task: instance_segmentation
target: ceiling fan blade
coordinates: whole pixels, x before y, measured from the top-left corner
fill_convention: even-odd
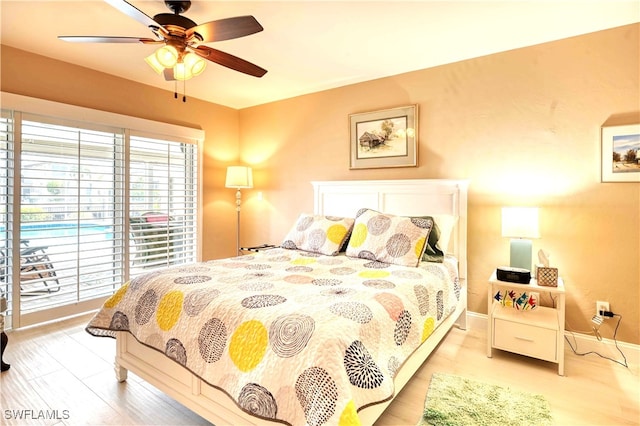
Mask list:
[[[58,36],[59,39],[65,41],[69,42],[88,43],[137,43],[150,44],[165,43],[162,41],[149,38],[128,37],[108,36]]]
[[[174,76],[174,72],[173,68],[165,68],[163,72],[164,77],[166,81],[172,81],[176,80]]]
[[[268,72],[267,70],[233,55],[205,46],[199,46],[190,48],[198,55],[203,58],[234,70],[256,77],[261,77]]]
[[[187,38],[192,37],[195,33],[199,34],[203,42],[212,42],[233,39],[253,34],[262,31],[263,27],[259,23],[253,16],[247,15],[217,20],[201,24],[197,26],[187,29],[186,34]]]
[[[147,27],[151,28],[154,32],[158,30],[164,34],[168,34],[167,33],[166,29],[159,24],[152,18],[126,1],[122,0],[103,0],[107,3],[120,11],[125,14],[141,23]]]

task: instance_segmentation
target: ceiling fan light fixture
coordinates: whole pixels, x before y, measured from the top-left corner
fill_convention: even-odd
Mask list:
[[[204,70],[206,66],[206,61],[194,53],[188,52],[183,59],[183,63],[186,70],[193,76],[197,76],[201,74]]]
[[[182,81],[190,79],[194,76],[193,75],[187,67],[186,68],[184,62],[177,62],[173,68],[174,72],[174,78],[177,80]]]
[[[156,73],[160,74],[164,71],[165,67],[158,61],[155,51],[154,53],[145,58],[145,60],[147,63]]]
[[[156,58],[161,65],[166,68],[171,68],[175,66],[177,62],[179,57],[178,52],[176,48],[170,45],[166,45],[159,48],[155,53]]]
[[[163,74],[166,81],[187,80],[202,73],[206,67],[207,60],[233,70],[255,77],[261,77],[268,71],[256,65],[230,54],[199,44],[234,39],[257,33],[265,30],[256,19],[250,15],[220,19],[199,24],[182,15],[190,7],[191,1],[165,1],[166,6],[174,13],[159,13],[152,18],[126,0],[104,0],[109,4],[125,14],[143,24],[153,32],[156,38],[108,36],[59,36],[60,39],[70,42],[97,43],[120,43],[163,44],[152,54],[144,59],[150,67],[159,74]]]

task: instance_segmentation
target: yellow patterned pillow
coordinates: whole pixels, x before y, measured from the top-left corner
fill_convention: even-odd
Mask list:
[[[385,214],[369,209],[363,209],[358,212],[346,252],[347,256],[375,260],[381,262],[416,267],[422,257],[428,237],[433,225],[433,220],[429,218],[413,217],[405,217]]]
[[[332,256],[337,255],[344,242],[351,231],[354,222],[354,218],[348,218],[318,215],[301,214],[294,225],[285,238],[281,246],[287,249],[297,249],[310,252]]]

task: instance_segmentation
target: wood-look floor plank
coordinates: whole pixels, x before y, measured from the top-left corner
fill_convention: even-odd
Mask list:
[[[20,333],[8,333],[9,339],[9,343],[4,353],[3,360],[11,365],[10,371],[4,373],[10,377],[13,371],[20,371],[20,376],[24,379],[28,380],[38,376],[62,370],[64,368],[57,360],[52,358],[45,348],[48,337],[39,336],[29,339],[16,339]]]
[[[58,420],[39,418],[39,414],[33,415],[34,411],[51,409],[47,403],[37,392],[28,378],[20,370],[12,367],[12,369],[0,375],[0,397],[1,419],[0,424],[13,425],[54,425],[60,422]]]
[[[637,365],[631,365],[629,369],[599,357],[578,357],[567,348],[565,360],[565,377],[557,375],[557,365],[511,353],[494,350],[492,359],[486,356],[486,333],[484,329],[459,330],[454,327],[440,346],[424,364],[395,401],[377,422],[376,426],[405,424],[416,425],[415,415],[420,415],[432,373],[447,373],[496,384],[527,392],[543,394],[549,402],[556,425],[638,425],[640,421],[640,399],[638,395],[640,384]],[[421,399],[417,414],[415,405],[397,404],[406,399],[416,402]]]
[[[12,364],[11,369],[0,376],[1,409],[23,408],[32,409],[69,409],[71,418],[60,421],[56,419],[29,423],[4,420],[10,425],[40,424],[50,426],[83,424],[124,425],[207,425],[206,421],[130,372],[127,383],[118,383],[113,372],[114,340],[90,336],[83,330],[91,316],[84,316],[29,329],[9,332],[10,343],[5,354],[6,361]],[[376,426],[415,425],[421,416],[427,390],[433,373],[448,373],[497,384],[528,392],[543,394],[548,399],[556,425],[638,425],[640,421],[640,380],[636,363],[627,368],[596,356],[577,356],[566,346],[565,377],[557,376],[557,365],[506,352],[495,350],[492,358],[486,357],[486,330],[482,327],[473,327],[466,331],[453,328],[443,341],[377,422]]]
[[[131,380],[135,375],[130,372],[126,382],[118,383],[112,370],[98,374],[83,381],[89,387],[104,401],[120,414],[123,418],[126,417],[129,424],[137,425],[144,424],[160,425],[164,424],[171,425],[209,425],[207,421],[155,388],[139,380]]]
[[[94,375],[98,371],[109,370],[113,370],[113,362],[110,363],[100,357],[77,341],[66,335],[58,337],[50,344],[46,346],[47,353],[67,370],[80,379]]]
[[[47,402],[49,409],[57,413],[57,418],[66,425],[128,424],[128,421],[97,396],[93,390],[67,370],[61,370],[31,379],[31,384],[40,397]]]

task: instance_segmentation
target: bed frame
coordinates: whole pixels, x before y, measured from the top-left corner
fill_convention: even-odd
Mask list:
[[[460,301],[456,309],[413,354],[398,371],[394,381],[397,395],[455,323],[460,329],[466,329],[467,301],[467,181],[454,180],[416,179],[409,180],[332,181],[312,182],[314,189],[314,213],[319,214],[353,217],[359,208],[366,207],[390,214],[409,215],[450,214],[458,217],[452,236],[452,246],[449,251],[459,259],[459,272],[461,288]],[[214,424],[274,425],[279,423],[254,417],[242,410],[223,392],[209,385],[180,365],[160,353],[141,344],[128,332],[117,332],[115,370],[119,382],[126,381],[128,370],[134,373]],[[358,411],[362,424],[373,424],[394,399],[367,407]]]

